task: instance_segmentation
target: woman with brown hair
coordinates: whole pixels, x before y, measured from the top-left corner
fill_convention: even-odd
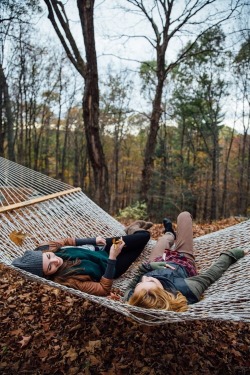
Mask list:
[[[113,280],[122,275],[136,259],[141,253],[150,238],[150,234],[148,230],[153,224],[149,222],[141,221],[136,221],[125,229],[126,235],[121,237],[109,238],[104,238],[99,236],[95,238],[68,238],[52,241],[45,242],[41,244],[33,251],[26,251],[23,256],[15,259],[12,263],[13,266],[17,267],[41,277],[43,277],[72,288],[91,294],[101,296],[107,296],[111,291]]]

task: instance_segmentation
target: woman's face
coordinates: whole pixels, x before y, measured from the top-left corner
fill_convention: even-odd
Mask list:
[[[139,292],[143,289],[146,290],[153,290],[157,288],[164,289],[160,281],[157,279],[153,277],[143,276],[141,282],[137,284],[136,288],[135,288],[134,292]]]
[[[43,258],[43,271],[44,275],[49,275],[54,274],[63,263],[63,259],[57,256],[52,252],[46,252],[42,254]]]

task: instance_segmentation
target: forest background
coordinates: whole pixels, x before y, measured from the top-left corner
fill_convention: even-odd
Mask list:
[[[150,0],[94,1],[2,0],[1,4],[0,35],[0,155],[55,178],[82,188],[85,193],[107,211],[116,217],[149,218],[158,222],[167,214],[173,219],[181,210],[189,210],[196,221],[210,221],[231,216],[249,216],[250,162],[249,69],[250,65],[249,4],[243,0],[156,1]]]

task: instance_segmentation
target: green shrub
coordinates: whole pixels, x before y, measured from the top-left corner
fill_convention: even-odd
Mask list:
[[[118,214],[117,217],[118,221],[120,219],[124,219],[145,220],[147,217],[148,216],[147,211],[147,206],[145,202],[141,202],[137,201],[134,205],[128,206],[123,209],[120,209]]]

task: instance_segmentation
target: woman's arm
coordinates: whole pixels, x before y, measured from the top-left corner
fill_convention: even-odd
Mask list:
[[[224,272],[234,263],[239,259],[243,257],[246,252],[242,249],[236,248],[231,250],[223,252],[215,263],[209,268],[205,271],[196,276],[193,276],[185,279],[185,281],[188,286],[199,300],[204,291],[212,284],[221,277]]]
[[[129,298],[131,293],[134,289],[140,280],[142,276],[148,272],[152,271],[150,264],[142,263],[143,264],[139,265],[136,275],[133,278],[128,285],[127,289],[125,291],[123,298],[124,301],[127,301]]]
[[[75,244],[76,246],[80,246],[88,244],[95,245],[104,245],[106,244],[106,240],[103,238],[99,236],[98,236],[94,238],[80,238],[82,239],[76,238],[75,240]],[[66,244],[65,246],[67,246]]]
[[[100,282],[88,281],[83,281],[72,277],[67,279],[67,283],[65,285],[86,293],[93,295],[100,296],[105,296],[109,295],[112,287],[113,280],[111,279],[107,279],[103,277],[101,278]]]
[[[59,249],[64,246],[76,246],[76,242],[75,238],[72,238],[68,237],[66,238],[53,240],[51,241],[45,241],[41,243],[39,243],[37,248],[34,250],[38,250],[55,252]]]
[[[100,296],[105,296],[109,295],[112,287],[115,272],[116,258],[120,253],[125,244],[124,241],[121,240],[119,244],[113,245],[111,247],[109,257],[107,260],[107,266],[104,274],[99,282],[80,280],[80,277],[72,277],[67,280],[67,286],[74,288],[89,294]]]
[[[101,237],[89,238],[84,238],[78,239],[80,238],[74,238],[68,237],[66,238],[58,239],[51,241],[47,241],[40,243],[36,249],[34,250],[40,250],[40,246],[44,248],[41,250],[47,250],[53,252],[55,252],[61,248],[65,246],[79,246],[88,244],[89,245],[103,245],[107,244],[105,239]],[[47,247],[46,249],[43,247]]]
[[[66,285],[75,289],[77,289],[86,293],[99,296],[105,296],[109,295],[112,287],[114,274],[115,272],[116,259],[108,259],[107,262],[107,266],[105,272],[100,281],[101,282],[96,282],[89,280],[81,280],[81,276],[73,277],[68,278],[67,281]]]

